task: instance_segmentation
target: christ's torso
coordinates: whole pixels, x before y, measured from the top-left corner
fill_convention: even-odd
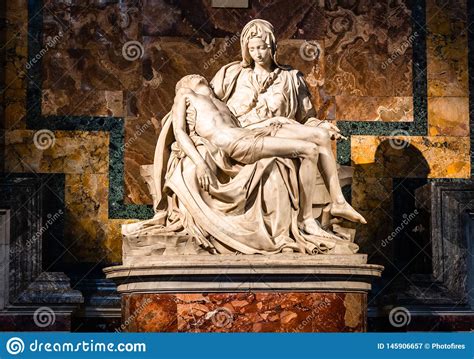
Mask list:
[[[194,107],[196,113],[196,117],[194,125],[194,129],[197,135],[204,138],[218,146],[224,148],[245,134],[248,130],[241,128],[235,118],[230,111],[225,103],[215,98],[198,94],[193,91],[185,95],[190,100],[190,106]]]

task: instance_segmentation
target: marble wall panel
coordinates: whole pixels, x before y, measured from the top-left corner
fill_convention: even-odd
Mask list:
[[[29,173],[33,172],[50,173],[108,173],[109,135],[103,132],[60,131],[41,133],[30,130],[15,130],[6,132],[5,166],[7,171]]]
[[[448,2],[429,0],[427,4],[426,12],[427,24],[427,55],[428,103],[428,133],[432,136],[469,136],[468,63],[467,16],[466,2],[457,0]]]
[[[139,117],[131,118],[126,118],[125,135],[125,175],[126,203],[135,203],[152,204],[152,200],[147,186],[144,180],[140,174],[140,166],[154,163],[153,161],[155,146],[160,128],[160,122],[154,117],[147,119],[144,117]]]
[[[312,101],[317,111],[318,118],[330,120],[334,120],[335,116],[335,104],[334,97],[327,94],[324,86],[326,77],[325,74],[325,56],[324,39],[312,39],[308,40],[292,39],[287,40],[282,40],[278,42],[277,58],[279,63],[288,65],[295,69],[299,70],[304,75],[305,81],[312,97]]]
[[[336,2],[327,4],[325,14],[328,24],[327,35],[325,40],[326,60],[326,92],[331,95],[366,96],[412,96],[412,70],[411,65],[412,47],[408,40],[411,34],[410,10],[403,1],[385,2],[357,1],[359,2]]]
[[[109,255],[107,249],[103,244],[107,237],[108,203],[108,174],[72,174],[66,175],[65,194],[65,204],[66,208],[65,217],[65,233],[63,245],[64,249],[64,254],[60,262],[77,263],[82,261],[99,262]]]
[[[76,218],[85,218],[89,217],[97,219],[100,222],[105,222],[108,218],[108,206],[107,202],[108,192],[108,187],[109,183],[107,174],[84,173],[82,174],[66,174],[65,197],[66,205]]]
[[[413,121],[413,97],[368,97],[348,96],[342,95],[336,97],[336,120],[367,121],[381,121],[388,122]]]
[[[467,16],[466,1],[461,0],[447,1],[442,1],[428,0],[426,5],[427,39],[427,58],[428,96],[468,96],[468,61],[467,54],[468,50],[467,37]]]
[[[107,174],[72,174],[66,176],[65,197],[65,202],[66,208],[64,230],[64,255],[60,262],[72,263],[85,262],[100,262],[109,255],[108,250],[104,245],[107,235],[108,230],[107,226],[108,216],[108,178]]]
[[[137,89],[141,84],[141,60],[129,61],[123,56],[122,51],[118,51],[111,47],[104,46],[90,49],[86,48],[51,49],[44,54],[43,61],[43,89],[60,90],[68,90],[72,92],[76,90],[89,91],[89,96],[84,101],[95,96],[96,92],[101,90],[116,91],[128,89],[130,90]]]
[[[351,149],[352,163],[355,168],[354,177],[401,178],[405,177],[418,178],[470,178],[469,138],[461,137],[431,136],[432,137],[412,136],[388,137],[384,136],[353,136],[351,142]]]
[[[110,47],[119,52],[127,41],[141,41],[141,35],[142,17],[143,13],[140,1],[61,1],[48,0],[44,2],[43,15],[43,43],[48,43],[57,36],[59,37],[52,47],[66,49],[70,48],[81,49],[88,49]]]
[[[26,64],[27,66],[27,48],[24,44],[19,42],[23,39],[17,34],[12,35],[14,39],[7,40],[6,45],[10,48],[6,48],[5,56],[4,81],[6,89],[22,89],[27,87],[25,82],[27,71]]]
[[[106,260],[107,264],[122,264],[122,239],[121,228],[122,224],[126,224],[136,222],[136,220],[118,219],[109,219],[107,222],[107,235],[104,240],[103,244],[108,250]]]
[[[27,5],[27,1],[23,0],[14,0],[6,3],[4,7],[6,16],[4,38],[5,43],[1,45],[5,62],[4,75],[4,82],[5,88],[21,89],[26,87],[25,79],[27,58],[28,24],[28,14],[26,10]]]
[[[55,90],[47,89],[42,91],[42,114],[46,116],[49,115],[61,115],[70,116],[77,115],[81,116],[85,115],[94,116],[109,116],[122,117],[125,113],[125,109],[122,91],[99,91]]]
[[[5,18],[4,36],[3,55],[1,60],[4,72],[3,73],[2,82],[3,90],[1,95],[3,107],[2,126],[7,129],[18,129],[25,128],[25,124],[24,117],[26,113],[26,77],[27,51],[28,27],[28,15],[26,11],[27,1],[23,0],[8,1],[5,6]]]
[[[255,18],[260,18],[270,21],[274,26],[277,37],[282,39],[291,38],[311,39],[320,38],[324,35],[326,27],[326,20],[324,16],[324,8],[322,2],[318,1],[305,0],[296,2],[290,2],[283,0],[273,0],[251,1],[249,9],[212,8],[210,1],[202,0],[191,2],[170,2],[162,0],[143,0],[143,27],[144,35],[151,36],[176,36],[200,38],[209,41],[213,38],[223,37],[240,32],[247,22]]]
[[[3,93],[4,124],[5,128],[10,130],[19,129],[23,129],[26,127],[25,118],[27,112],[26,97],[26,88],[18,89],[10,88]]]
[[[83,174],[66,174],[65,195],[65,233],[63,245],[63,257],[60,259],[61,263],[77,263],[82,262],[97,263],[101,262],[104,264],[119,263],[121,259],[122,243],[120,231],[121,224],[133,222],[129,220],[112,220],[108,218],[109,174],[81,173]]]
[[[429,136],[454,136],[465,137],[469,136],[469,97],[428,97],[428,114]]]

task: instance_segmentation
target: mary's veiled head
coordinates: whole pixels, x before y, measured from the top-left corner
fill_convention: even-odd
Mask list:
[[[274,29],[272,25],[268,21],[260,19],[254,19],[245,25],[242,31],[241,38],[240,38],[242,54],[242,66],[246,67],[250,66],[253,62],[253,60],[249,52],[249,41],[254,38],[258,38],[265,42],[271,51],[271,56],[274,64],[278,66],[276,59],[276,41],[274,33]]]

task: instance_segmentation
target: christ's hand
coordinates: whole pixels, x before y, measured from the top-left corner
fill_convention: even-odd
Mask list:
[[[198,165],[196,168],[196,173],[199,184],[202,189],[203,189],[207,192],[209,192],[209,186],[216,187],[217,179],[215,175],[211,170],[208,165],[204,163],[205,164]]]

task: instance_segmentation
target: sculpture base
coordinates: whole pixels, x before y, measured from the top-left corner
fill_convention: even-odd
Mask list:
[[[140,265],[111,267],[103,269],[108,278],[115,280],[122,295],[122,331],[137,332],[354,332],[366,331],[367,311],[367,294],[370,289],[372,279],[381,275],[383,266],[366,264],[367,255],[337,255],[315,256],[293,254],[289,255],[282,254],[270,256],[227,255],[205,256],[161,256],[158,261]]]
[[[131,332],[361,332],[366,331],[367,297],[366,293],[327,293],[305,292],[249,292],[245,293],[221,293],[159,294],[144,293],[126,294],[122,296],[122,308],[123,318],[122,329]]]

